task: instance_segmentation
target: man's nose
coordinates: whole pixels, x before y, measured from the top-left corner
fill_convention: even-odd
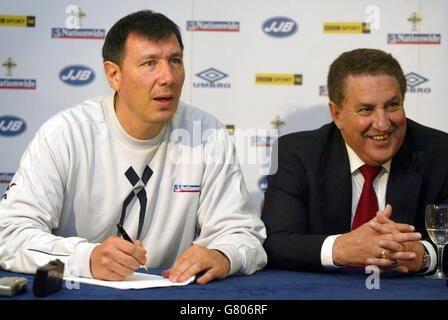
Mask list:
[[[172,83],[174,78],[172,68],[168,62],[163,62],[160,67],[159,71],[159,75],[158,80],[159,85],[168,85]]]
[[[374,117],[374,128],[380,131],[388,131],[390,128],[391,123],[390,120],[388,112],[382,108],[378,108],[375,110]]]

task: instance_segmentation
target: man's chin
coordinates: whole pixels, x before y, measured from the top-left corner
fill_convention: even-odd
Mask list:
[[[174,115],[176,112],[176,108],[172,108],[165,110],[161,110],[159,111],[154,115],[153,116],[152,122],[161,124],[169,122],[174,116]]]
[[[385,153],[377,154],[370,156],[366,162],[366,164],[373,166],[381,166],[393,158],[395,154],[394,152],[387,152]]]

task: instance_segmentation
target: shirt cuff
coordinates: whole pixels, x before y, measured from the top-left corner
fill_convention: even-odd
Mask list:
[[[434,248],[429,242],[425,240],[421,240],[420,242],[424,245],[429,254],[430,258],[430,263],[429,268],[424,272],[418,274],[425,274],[430,273],[434,271],[437,265],[437,254]]]
[[[64,271],[64,276],[71,276],[87,278],[93,278],[90,267],[90,258],[92,251],[100,244],[84,243],[79,243],[76,247],[73,254],[68,261],[68,262]]]
[[[228,259],[230,264],[229,269],[227,276],[229,276],[236,273],[241,271],[243,269],[245,263],[242,260],[239,253],[238,249],[231,245],[219,244],[220,245],[215,245],[207,248],[217,250],[224,254],[227,258]]]
[[[324,270],[326,271],[330,271],[340,269],[344,267],[342,266],[338,266],[334,264],[332,255],[334,242],[339,235],[331,235],[326,238],[323,243],[321,250],[321,262]]]

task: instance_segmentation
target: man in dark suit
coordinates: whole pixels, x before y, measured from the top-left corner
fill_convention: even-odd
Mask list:
[[[424,221],[425,205],[432,203],[448,203],[448,134],[426,127],[406,118],[403,103],[406,90],[406,80],[399,64],[392,56],[380,50],[368,49],[358,49],[342,54],[332,63],[328,76],[329,106],[333,122],[313,131],[293,133],[280,137],[277,142],[278,154],[278,170],[268,177],[268,183],[262,215],[268,234],[264,246],[268,256],[268,267],[295,270],[319,271],[332,270],[348,265],[360,267],[376,265],[382,269],[400,272],[428,273],[435,269],[437,255],[429,240],[425,242],[426,233]],[[370,186],[374,191],[369,199],[375,199],[374,217],[359,219],[358,213],[367,183],[362,166],[376,171]]]

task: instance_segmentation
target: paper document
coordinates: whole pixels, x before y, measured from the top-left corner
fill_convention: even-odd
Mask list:
[[[193,276],[185,282],[177,283],[172,282],[167,278],[161,277],[163,276],[135,272],[135,273],[127,277],[122,281],[106,281],[88,278],[72,277],[68,276],[63,278],[64,280],[69,281],[102,286],[110,287],[120,289],[140,289],[160,287],[177,286],[184,286],[192,282],[195,277]]]

